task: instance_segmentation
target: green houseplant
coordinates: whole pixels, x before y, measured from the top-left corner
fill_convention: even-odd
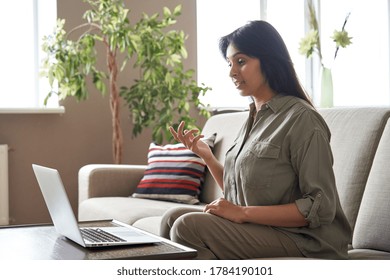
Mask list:
[[[123,0],[82,0],[92,7],[84,13],[85,23],[73,28],[68,34],[64,29],[65,20],[58,19],[56,29],[52,35],[43,38],[43,50],[47,55],[43,64],[43,75],[47,76],[52,89],[46,100],[53,94],[58,94],[60,100],[71,95],[80,101],[88,98],[88,92],[86,84],[89,76],[100,93],[105,94],[108,82],[113,131],[113,157],[115,163],[122,163],[122,133],[119,115],[122,99],[126,102],[133,124],[133,136],[140,134],[144,128],[151,127],[153,140],[160,144],[163,140],[172,140],[168,127],[184,119],[189,127],[195,127],[195,119],[190,116],[189,112],[192,105],[198,107],[201,115],[208,117],[209,113],[200,102],[199,95],[205,94],[210,88],[198,85],[192,78],[194,70],[184,70],[183,61],[187,56],[185,45],[186,36],[183,31],[171,30],[166,30],[177,22],[176,18],[181,14],[181,5],[175,7],[173,11],[165,7],[161,20],[159,13],[151,16],[144,14],[138,22],[132,25],[129,20],[129,9],[125,8]],[[119,89],[117,82],[118,73],[122,71],[131,59],[134,68],[139,69],[139,76],[129,80],[129,85],[124,85]],[[105,46],[107,70],[103,71],[97,68],[96,59],[98,52],[95,46],[98,42]],[[75,40],[70,40],[68,36],[76,31],[83,33]]]

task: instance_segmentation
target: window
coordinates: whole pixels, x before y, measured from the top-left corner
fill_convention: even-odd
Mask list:
[[[1,83],[0,94],[0,108],[26,108],[43,107],[43,101],[49,91],[49,87],[48,82],[39,77],[40,66],[42,57],[41,52],[42,36],[52,33],[54,29],[57,15],[56,10],[56,0],[21,0],[19,1],[6,1],[1,3],[0,16],[0,28],[3,40],[0,46],[1,62],[0,79]],[[49,101],[48,107],[58,107],[58,100],[52,97]]]
[[[332,66],[332,70],[334,89],[334,106],[383,106],[390,105],[389,70],[389,13],[388,0],[367,1],[363,0],[329,0],[320,2],[321,21],[323,44],[323,55],[334,55],[334,47],[329,37],[333,34],[333,30],[340,29],[348,12],[351,12],[346,28],[349,34],[352,38],[352,44],[345,49],[340,49],[336,59]]]
[[[300,54],[298,50],[300,39],[304,36],[305,16],[305,1],[303,0],[288,1],[284,0],[273,0],[271,1],[267,1],[267,6],[266,18],[263,19],[271,23],[278,31],[282,37],[287,47],[292,60],[293,61],[295,70],[302,85],[307,89],[309,94],[311,94],[311,79],[306,77],[306,58]]]
[[[248,100],[240,96],[235,92],[234,87],[228,75],[229,70],[227,62],[220,53],[218,44],[220,37],[226,35],[250,20],[256,20],[260,19],[260,0],[244,0],[239,3],[225,0],[197,0],[197,38],[198,64],[197,69],[198,81],[212,87],[212,91],[210,91],[201,99],[205,104],[209,104],[213,107],[225,108],[228,107],[247,107]]]
[[[228,68],[218,49],[218,39],[250,20],[264,19],[271,23],[280,33],[288,48],[300,81],[315,101],[319,99],[319,87],[317,83],[320,71],[318,61],[314,55],[311,61],[300,55],[298,50],[300,40],[304,35],[307,15],[306,0],[291,1],[287,0],[244,0],[240,2],[197,0],[198,56],[198,81],[213,88],[202,100],[206,104],[210,104],[211,108],[236,107],[247,107],[248,100],[240,96],[236,93],[228,76]],[[346,28],[352,38],[352,44],[345,49],[340,49],[336,60],[331,64],[334,88],[334,106],[385,106],[390,105],[390,93],[389,18],[389,11],[388,0],[380,0],[368,2],[363,0],[313,0],[320,13],[320,23],[323,55],[331,58],[334,54],[334,45],[331,37],[335,29],[340,30],[348,12],[351,12]]]
[[[213,108],[226,108],[247,107],[249,102],[247,98],[240,96],[236,91],[228,75],[229,69],[225,60],[221,55],[218,48],[218,42],[219,38],[231,32],[251,20],[256,20],[263,19],[268,21],[277,28],[284,40],[288,48],[294,62],[298,75],[304,77],[305,73],[305,59],[298,52],[299,39],[304,35],[304,19],[303,15],[304,0],[297,1],[275,0],[271,1],[261,0],[244,0],[238,3],[224,0],[197,0],[197,27],[198,55],[198,69],[197,73],[199,83],[204,83],[212,88],[202,99],[205,104],[209,104]],[[289,18],[289,25],[285,24],[285,18]],[[294,14],[294,18],[289,16],[290,13]]]

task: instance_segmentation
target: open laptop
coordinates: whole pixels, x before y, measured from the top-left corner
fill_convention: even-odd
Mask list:
[[[55,228],[58,233],[62,235],[84,247],[111,246],[126,245],[156,243],[163,241],[155,236],[129,225],[113,220],[113,223],[119,226],[95,228],[97,227],[79,227],[75,216],[72,209],[59,173],[56,169],[33,164],[32,166]]]

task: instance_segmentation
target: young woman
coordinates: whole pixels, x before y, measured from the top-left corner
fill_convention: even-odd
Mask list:
[[[234,85],[241,95],[251,97],[253,102],[250,106],[248,119],[243,125],[236,139],[226,154],[224,166],[216,159],[207,145],[201,141],[202,135],[197,135],[198,131],[184,129],[185,124],[181,123],[176,131],[170,128],[174,137],[202,158],[224,193],[224,197],[206,205],[203,212],[196,212],[192,209],[180,208],[168,211],[163,220],[162,231],[174,241],[198,249],[198,259],[236,259],[270,257],[303,257],[337,259],[347,259],[347,248],[351,238],[351,230],[340,204],[333,171],[333,159],[330,143],[330,132],[325,122],[308,99],[298,80],[288,51],[279,33],[269,24],[263,21],[252,21],[224,37],[220,41],[220,49],[230,69],[229,73]]]

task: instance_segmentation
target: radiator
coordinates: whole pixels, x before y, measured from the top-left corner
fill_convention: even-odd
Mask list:
[[[9,205],[8,172],[8,145],[0,145],[0,225],[8,225],[9,223]]]

